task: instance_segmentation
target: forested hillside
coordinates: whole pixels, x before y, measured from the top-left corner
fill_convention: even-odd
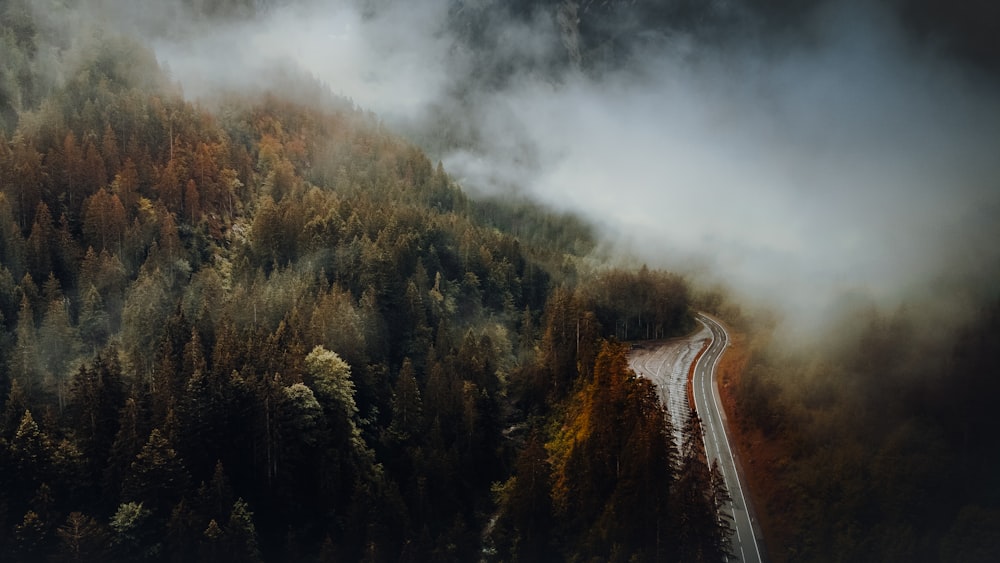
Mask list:
[[[995,561],[1000,555],[1000,490],[994,477],[999,460],[995,437],[1000,429],[995,407],[1000,381],[996,345],[1000,336],[1000,308],[995,301],[985,305],[955,331],[930,323],[912,307],[885,314],[870,306],[845,304],[839,320],[830,327],[826,349],[792,352],[766,338],[767,331],[758,330],[750,363],[733,391],[742,425],[762,442],[769,458],[750,452],[761,478],[759,509],[768,525],[769,549],[775,561]]]
[[[662,408],[648,386],[629,375],[623,346],[604,339],[671,336],[690,329],[689,289],[683,277],[660,271],[584,267],[596,240],[587,223],[520,201],[469,199],[440,166],[364,112],[303,79],[294,92],[230,93],[197,105],[185,99],[141,41],[105,30],[81,43],[56,44],[23,2],[4,5],[0,137],[0,554],[4,560],[347,561],[717,560],[725,547],[714,511],[717,500],[693,419],[690,444],[675,452]]]

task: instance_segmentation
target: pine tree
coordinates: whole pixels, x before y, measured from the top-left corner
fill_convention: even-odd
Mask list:
[[[550,465],[543,441],[537,434],[532,434],[523,450],[519,454],[515,467],[515,475],[508,482],[504,489],[502,525],[509,525],[511,559],[517,561],[544,561],[556,559],[553,550],[553,510],[550,494],[552,481]]]
[[[202,213],[201,204],[201,199],[198,187],[194,180],[191,179],[187,182],[184,194],[184,203],[185,215],[190,223],[196,224],[200,218]]]
[[[141,415],[139,401],[134,397],[129,397],[120,411],[117,433],[112,444],[106,468],[104,474],[104,489],[107,498],[116,499],[121,498],[123,482],[132,462],[141,450],[144,444],[140,430]]]
[[[114,353],[98,353],[90,366],[80,365],[70,384],[68,415],[75,429],[77,441],[86,456],[89,463],[88,471],[93,481],[99,483],[118,429],[119,413],[125,402],[125,392],[121,368]]]
[[[21,521],[14,529],[15,549],[19,559],[26,561],[37,561],[45,559],[48,551],[48,535],[47,524],[33,511],[28,510]]]
[[[92,354],[104,345],[111,334],[110,318],[106,310],[104,301],[100,293],[94,285],[90,284],[82,291],[81,306],[79,316],[78,327],[82,343]]]
[[[17,219],[22,231],[26,230],[37,206],[41,205],[42,191],[45,183],[43,162],[43,156],[30,141],[26,141],[21,135],[16,135],[13,140],[14,147],[11,156],[11,167],[14,172],[12,177],[13,189],[9,193],[16,194]]]
[[[11,382],[11,387],[4,405],[2,423],[0,423],[0,432],[2,432],[2,437],[9,440],[13,437],[19,426],[23,416],[29,407],[29,401],[26,393],[19,380],[15,378]]]
[[[153,520],[151,511],[144,507],[143,502],[125,502],[120,504],[109,522],[111,533],[110,549],[113,560],[132,561],[153,558],[159,554],[161,547],[158,541],[158,530]]]
[[[390,432],[402,442],[407,442],[413,434],[418,434],[422,425],[422,404],[419,387],[416,379],[413,365],[409,358],[405,358],[402,365],[393,393],[392,402],[392,419],[390,425]]]
[[[355,421],[358,414],[358,409],[355,399],[355,386],[351,376],[351,367],[335,353],[327,350],[321,346],[316,346],[306,358],[307,382],[314,392],[326,415],[328,422],[334,430],[338,440],[351,441],[360,439],[360,432]]]
[[[139,182],[138,171],[135,164],[131,158],[128,158],[121,169],[121,171],[116,174],[111,186],[111,190],[120,200],[127,216],[133,214],[139,202]]]
[[[199,495],[203,510],[211,518],[222,521],[225,517],[234,502],[234,494],[228,477],[221,461],[217,461],[215,467],[211,481],[207,484],[203,483],[199,491]]]
[[[63,524],[57,528],[56,533],[60,541],[58,559],[65,561],[74,561],[85,562],[99,560],[105,556],[105,545],[108,540],[107,533],[95,519],[80,512],[71,512]]]
[[[19,381],[26,395],[31,396],[38,391],[40,384],[40,376],[38,366],[38,353],[37,335],[34,323],[34,316],[27,292],[25,292],[18,315],[18,319],[16,331],[16,346],[14,352],[14,356],[10,362],[13,378]]]
[[[258,547],[256,529],[252,518],[253,514],[244,500],[240,497],[233,504],[225,530],[226,560],[236,562],[248,562],[261,561],[261,555]]]
[[[79,356],[81,345],[76,328],[71,325],[68,308],[68,302],[56,294],[49,303],[41,327],[38,332],[38,342],[40,349],[45,351],[42,364],[48,383],[47,387],[55,389],[59,404],[60,410],[64,408],[67,400],[68,372],[72,363]]]
[[[674,493],[674,523],[673,528],[677,543],[678,554],[681,561],[714,561],[725,560],[728,556],[728,537],[724,536],[723,518],[719,515],[717,507],[719,503],[705,453],[701,423],[696,413],[692,411],[685,424],[679,471]]]
[[[37,206],[35,217],[26,245],[29,271],[35,279],[46,279],[49,273],[53,271],[55,265],[53,259],[57,249],[57,238],[51,213],[45,202],[40,202]]]
[[[0,191],[0,256],[4,256],[2,266],[8,269],[13,278],[20,278],[25,272],[26,265],[25,244],[26,244],[14,214],[13,206],[6,193]]]
[[[11,486],[8,493],[9,510],[24,510],[29,507],[30,496],[51,477],[53,447],[47,434],[41,431],[30,410],[25,410],[15,434],[10,443],[10,452],[15,472],[11,477]]]
[[[101,189],[86,199],[83,208],[83,232],[86,243],[99,251],[107,250],[120,255],[128,223],[125,208],[117,195],[105,189]]]
[[[123,485],[123,499],[127,501],[138,502],[147,507],[153,515],[164,520],[169,516],[171,508],[180,500],[187,490],[189,477],[184,465],[171,444],[159,429],[154,429],[142,449],[131,464]]]

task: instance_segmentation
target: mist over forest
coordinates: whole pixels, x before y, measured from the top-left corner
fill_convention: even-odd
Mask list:
[[[903,296],[920,295],[927,282],[979,287],[995,278],[996,159],[991,148],[997,144],[996,49],[985,37],[992,8],[947,9],[935,2],[715,2],[422,2],[263,3],[252,15],[198,25],[164,25],[151,16],[144,24],[161,31],[154,48],[188,95],[198,98],[224,88],[269,88],[271,77],[301,71],[365,107],[439,159],[466,189],[478,193],[527,195],[558,209],[573,211],[600,225],[615,253],[725,282],[748,299],[764,298],[798,329],[812,325],[842,293],[862,290],[881,303],[896,305]]]
[[[0,10],[0,553],[15,560],[704,561],[724,558],[729,530],[717,512],[727,495],[705,458],[696,417],[684,426],[680,445],[649,382],[629,376],[626,341],[689,335],[696,310],[717,314],[739,334],[723,384],[748,468],[772,561],[992,561],[1000,557],[1000,488],[994,483],[996,419],[989,415],[998,386],[1000,239],[1000,11],[988,3],[927,0],[530,1],[392,0],[6,0]]]

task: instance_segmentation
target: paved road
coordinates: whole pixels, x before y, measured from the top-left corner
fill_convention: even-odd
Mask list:
[[[706,451],[710,463],[717,459],[732,500],[729,507],[729,512],[733,519],[734,534],[731,545],[733,551],[738,560],[747,563],[757,563],[763,561],[758,538],[759,532],[755,527],[752,509],[742,487],[739,469],[728,439],[725,415],[715,380],[716,367],[722,354],[729,344],[729,337],[722,325],[707,315],[698,314],[697,319],[711,334],[711,343],[696,365],[692,381],[692,385],[695,407],[702,421]]]

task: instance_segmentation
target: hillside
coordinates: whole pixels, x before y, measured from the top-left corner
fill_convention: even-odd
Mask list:
[[[289,82],[293,97],[278,92],[226,93],[197,104],[185,99],[141,41],[106,30],[73,47],[55,44],[23,4],[12,4],[5,14],[2,38],[16,58],[6,59],[4,127],[0,135],[0,544],[0,554],[15,560],[284,560],[449,561],[599,557],[610,560],[661,560],[720,546],[719,531],[711,527],[670,537],[666,518],[682,518],[691,501],[669,496],[675,460],[663,414],[649,388],[627,377],[621,347],[603,339],[675,334],[690,327],[688,282],[674,273],[586,267],[597,240],[589,224],[521,200],[471,198],[419,149],[387,131],[378,119],[302,77]],[[654,528],[644,528],[602,512],[605,495],[622,511],[628,499],[648,493],[672,500],[648,508]],[[637,473],[580,473],[582,451],[591,459],[630,455]],[[591,420],[595,391],[611,386],[619,397],[614,416]],[[566,494],[585,486],[592,491],[587,512],[578,512]],[[637,424],[650,451],[617,439]],[[667,475],[650,488],[637,488],[640,468]],[[46,75],[46,56],[57,62],[62,74]],[[579,444],[570,438],[583,425]]]

